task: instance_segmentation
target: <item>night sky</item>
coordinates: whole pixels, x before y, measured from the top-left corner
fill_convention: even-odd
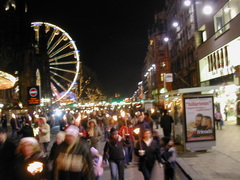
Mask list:
[[[31,17],[33,21],[42,21],[54,24],[65,30],[76,42],[77,47],[81,51],[80,54],[81,61],[97,74],[98,79],[107,95],[112,96],[116,93],[120,93],[122,97],[131,97],[137,88],[137,84],[141,79],[141,75],[145,57],[147,52],[148,38],[148,29],[152,24],[154,20],[154,12],[155,12],[162,8],[163,0],[96,0],[76,1],[38,0],[34,0],[34,3],[30,10],[31,12]]]

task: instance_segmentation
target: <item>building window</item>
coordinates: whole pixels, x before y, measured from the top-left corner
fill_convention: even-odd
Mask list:
[[[214,26],[216,35],[216,39],[218,37],[229,29],[230,27],[229,23],[231,19],[232,19],[237,16],[240,12],[240,1],[238,0],[232,0],[227,3],[218,11],[214,17]]]

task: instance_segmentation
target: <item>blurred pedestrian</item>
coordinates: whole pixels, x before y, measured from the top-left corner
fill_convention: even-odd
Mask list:
[[[11,180],[14,178],[12,177],[13,173],[12,172],[13,162],[15,155],[16,145],[7,139],[7,133],[6,129],[0,128],[0,179],[2,180],[6,179],[7,180]]]
[[[218,130],[220,128],[222,131],[222,125],[221,121],[223,120],[222,117],[222,115],[219,108],[218,107],[214,115],[215,119],[215,123]]]
[[[151,130],[153,130],[153,126],[154,122],[152,118],[150,116],[148,112],[145,112],[144,115],[144,121],[148,123],[150,127]]]
[[[144,180],[150,180],[153,168],[156,162],[162,162],[160,154],[160,147],[158,143],[153,139],[152,134],[150,129],[145,129],[143,132],[143,139],[137,142],[135,147],[134,150],[135,155],[139,157],[139,161],[138,165],[139,167],[139,171],[141,171],[144,177]]]
[[[124,145],[125,143],[123,138],[119,135],[117,130],[114,128],[113,127],[110,131],[110,136],[108,141],[106,141],[106,143],[104,147],[104,153],[103,158],[106,162],[108,160],[110,168],[111,178],[111,180],[117,180],[117,176],[119,180],[124,180],[124,176],[125,160],[125,154]]]
[[[39,139],[39,142],[45,154],[46,155],[48,151],[48,147],[50,140],[50,128],[49,124],[46,123],[46,118],[44,117],[39,117],[38,121],[39,131],[38,135]]]
[[[15,115],[16,114],[12,114],[12,116],[10,120],[10,122],[12,130],[11,138],[14,139],[16,136],[18,139],[19,136],[17,132],[20,130],[20,127]]]
[[[89,145],[85,141],[80,139],[79,136],[79,130],[75,125],[71,125],[66,128],[65,133],[66,133],[65,140],[63,143],[61,143],[57,153],[58,155],[56,158],[56,165],[54,168],[54,179],[57,180],[73,180],[80,179],[89,180],[93,180],[93,169],[92,158]]]
[[[4,129],[6,129],[6,131],[8,131],[7,124],[7,119],[8,121],[6,114],[2,114],[1,121],[3,130]]]
[[[93,147],[90,148],[90,149],[93,159],[93,168],[95,177],[94,180],[100,180],[102,179],[103,171],[104,171],[103,166],[103,157],[99,154],[98,150]]]
[[[16,152],[16,160],[15,158],[13,169],[14,167],[14,179],[31,180],[47,179],[48,172],[47,167],[47,162],[45,158],[44,157],[44,152],[42,151],[40,146],[38,142],[35,138],[31,137],[26,137],[21,139]]]
[[[134,128],[133,132],[134,130],[139,128],[139,132],[137,135],[135,132],[133,133],[135,140],[139,140],[139,136],[141,140],[143,134],[142,132],[147,129],[151,129],[149,123],[148,123],[144,121],[144,115],[142,113],[137,115],[138,122],[134,125],[133,130]]]
[[[174,168],[176,164],[176,160],[177,152],[175,147],[173,147],[174,143],[172,139],[169,137],[163,137],[161,140],[162,147],[161,148],[161,156],[164,161],[164,172],[165,180],[173,180],[174,178]]]
[[[90,142],[90,146],[95,148],[98,149],[99,149],[99,144],[100,138],[102,134],[99,128],[95,119],[90,119],[92,120],[89,120],[88,124],[87,133],[87,137]]]
[[[48,157],[48,168],[50,172],[50,175],[51,179],[54,179],[54,176],[53,167],[56,167],[56,161],[55,161],[58,155],[60,146],[64,141],[65,139],[65,132],[61,131],[59,131],[56,136],[56,139],[51,148],[50,153]]]
[[[126,123],[126,125],[123,125],[119,130],[119,135],[123,137],[126,141],[128,143],[124,146],[125,152],[125,167],[126,167],[131,164],[132,160],[132,155],[134,143],[133,131],[133,127],[130,120],[127,120]]]
[[[171,137],[172,125],[173,121],[174,122],[172,117],[169,115],[168,114],[166,109],[164,110],[163,111],[163,116],[161,118],[160,125],[163,130],[163,133],[165,137]]]
[[[31,124],[30,121],[25,121],[25,123],[23,127],[22,128],[18,133],[22,135],[22,138],[27,137],[34,137],[34,132],[32,126],[31,128]]]

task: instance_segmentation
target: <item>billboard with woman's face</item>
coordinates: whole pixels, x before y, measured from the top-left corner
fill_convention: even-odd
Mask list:
[[[206,141],[211,140],[215,140],[214,116],[213,100],[212,96],[201,96],[197,97],[185,97],[184,99],[186,127],[186,132],[185,136],[186,138],[186,142]]]

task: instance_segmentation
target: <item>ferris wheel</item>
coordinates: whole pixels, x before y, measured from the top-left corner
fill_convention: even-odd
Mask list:
[[[49,59],[50,78],[50,82],[52,93],[54,98],[54,102],[58,101],[62,99],[67,96],[74,87],[75,84],[78,77],[79,72],[80,68],[80,63],[79,52],[74,41],[72,39],[65,31],[56,25],[45,22],[32,22],[31,25],[35,32],[35,39],[38,44],[41,38],[40,33],[40,29],[45,27],[44,31],[46,39],[46,48]]]

